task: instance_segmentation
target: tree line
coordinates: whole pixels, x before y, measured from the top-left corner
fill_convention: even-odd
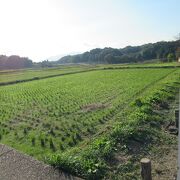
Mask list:
[[[118,49],[108,47],[101,49],[99,48],[93,49],[90,51],[82,53],[83,54],[71,55],[65,56],[60,59],[57,61],[53,61],[53,62],[46,60],[41,62],[35,63],[31,62],[33,61],[26,57],[21,57],[16,55],[8,56],[4,55],[0,55],[0,70],[13,69],[18,69],[35,67],[53,67],[57,65],[57,64],[76,63],[100,64],[108,64],[129,63],[142,62],[144,61],[157,59],[163,62],[172,61],[177,60],[180,56],[180,39],[179,39],[175,41],[170,41],[168,42],[164,41],[155,43],[151,43],[139,46],[128,46],[124,48]]]
[[[62,64],[67,63],[86,63],[93,64],[93,63],[97,64],[114,63],[112,64],[123,63],[131,63],[140,62],[148,60],[157,59],[165,62],[166,61],[171,61],[176,60],[179,56],[180,39],[176,41],[172,41],[168,42],[164,41],[155,43],[151,43],[139,46],[128,46],[124,48],[118,49],[107,47],[103,49],[97,48],[85,53],[74,55],[70,55],[63,57],[56,62]]]
[[[21,57],[16,55],[8,56],[4,55],[0,55],[0,70],[15,69],[29,68],[33,67],[33,63],[32,60],[28,59],[30,58],[25,57]]]

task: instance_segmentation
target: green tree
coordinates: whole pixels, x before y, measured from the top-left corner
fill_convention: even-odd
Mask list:
[[[169,53],[167,56],[168,63],[169,62],[173,62],[171,61],[175,60],[175,55],[173,53]]]

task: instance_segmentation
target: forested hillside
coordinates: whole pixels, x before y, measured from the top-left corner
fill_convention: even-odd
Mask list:
[[[122,63],[139,62],[154,59],[159,59],[163,61],[170,61],[174,60],[179,56],[177,50],[179,46],[180,48],[180,40],[176,40],[178,41],[172,41],[168,42],[164,41],[155,43],[151,43],[139,46],[128,46],[124,48],[120,49],[116,49],[108,47],[107,49],[107,47],[103,49],[97,48],[85,53],[71,56],[66,56],[57,61],[57,63],[96,63],[94,64],[103,63],[114,63],[114,64],[118,63]]]
[[[29,68],[33,66],[33,62],[29,59],[25,57],[21,57],[14,55],[10,56],[0,55],[0,70],[13,69]]]

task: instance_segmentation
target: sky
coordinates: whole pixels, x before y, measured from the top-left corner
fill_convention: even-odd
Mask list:
[[[18,55],[29,58],[36,62],[41,61],[53,56],[79,53],[88,51],[94,48],[102,48],[106,47],[121,48],[130,45],[138,45],[165,40],[168,41],[174,40],[174,36],[180,32],[180,25],[179,21],[180,15],[180,0],[0,0],[0,20],[1,24],[0,29],[0,54],[9,55]]]

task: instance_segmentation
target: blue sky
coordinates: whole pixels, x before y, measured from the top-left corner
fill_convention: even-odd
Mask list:
[[[2,25],[0,31],[0,54],[8,54],[6,55],[17,54],[23,56],[27,56],[35,61],[40,61],[52,56],[77,52],[83,52],[98,47],[100,48],[107,47],[121,48],[128,45],[140,45],[145,43],[154,42],[165,40],[170,41],[180,32],[180,25],[179,21],[180,15],[180,0],[31,0],[27,1],[23,0],[1,0],[0,5],[1,9],[0,14],[0,21]]]

